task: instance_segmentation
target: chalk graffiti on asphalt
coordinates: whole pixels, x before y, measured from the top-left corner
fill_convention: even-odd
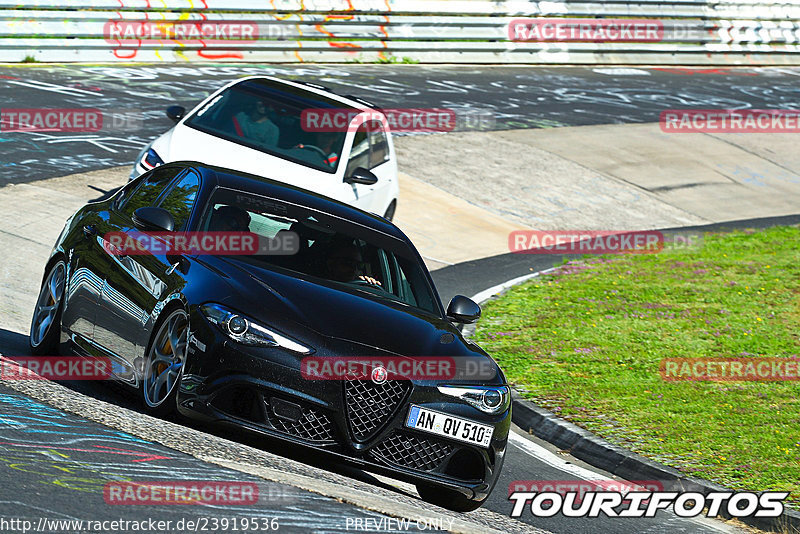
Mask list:
[[[16,69],[0,69],[0,87],[6,86],[5,100],[12,96],[14,108],[34,107],[46,97],[51,105],[94,108],[110,113],[116,110],[141,110],[142,129],[127,135],[96,135],[7,133],[0,142],[0,184],[49,177],[131,163],[142,147],[173,125],[164,115],[165,105],[177,103],[189,108],[229,81],[252,75],[267,75],[296,80],[314,80],[342,94],[355,94],[383,106],[444,107],[466,112],[477,110],[493,114],[493,130],[646,122],[657,122],[659,112],[666,108],[770,109],[794,106],[800,92],[793,83],[800,69],[784,68],[778,76],[750,68],[747,77],[725,72],[687,76],[678,73],[648,70],[649,76],[622,76],[594,73],[590,68],[488,69],[479,67],[452,69],[435,66],[419,66],[412,70],[370,65],[336,66],[282,66],[278,65],[204,66],[137,66],[45,66],[26,69],[24,80]],[[664,86],[665,77],[682,77],[680,85]]]

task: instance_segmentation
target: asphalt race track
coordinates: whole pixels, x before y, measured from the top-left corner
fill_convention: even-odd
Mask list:
[[[0,408],[4,425],[0,427],[0,478],[34,495],[23,500],[31,506],[22,513],[15,507],[20,498],[0,496],[0,516],[61,519],[102,519],[107,516],[133,519],[151,517],[161,520],[195,519],[205,517],[278,517],[288,532],[346,532],[346,518],[369,517],[380,521],[380,515],[330,501],[286,485],[259,481],[260,495],[266,495],[258,504],[240,507],[220,506],[216,509],[184,510],[188,507],[163,506],[149,507],[107,505],[103,498],[103,486],[113,480],[217,480],[243,482],[256,480],[237,471],[224,470],[148,440],[55,409],[42,402],[7,388],[0,388]],[[507,498],[509,485],[518,480],[587,481],[620,480],[556,450],[552,445],[522,434],[515,426],[503,471],[496,490],[482,509],[467,516],[478,515],[482,523],[510,533],[510,527],[495,524],[486,509],[508,517],[511,507]],[[535,518],[528,513],[520,519],[535,532],[576,533],[599,529],[603,532],[623,534],[634,532],[694,533],[737,532],[735,528],[717,521],[680,519],[666,510],[653,519],[638,518],[616,519]],[[298,451],[290,451],[278,444],[260,441],[214,429],[202,428],[185,421],[174,421],[202,433],[208,433],[298,461],[309,466],[309,473],[324,469],[345,477],[344,491],[361,483],[372,484],[397,493],[398,500],[412,492],[407,484],[395,484],[351,468],[324,464],[318,457]],[[69,394],[79,394],[131,412],[122,415],[129,424],[138,425],[137,414],[141,414],[138,399],[126,390],[113,385],[84,382],[65,382]],[[25,353],[25,336],[4,334],[4,352],[12,354]],[[445,518],[442,510],[418,500],[416,504],[423,514],[433,518]],[[204,446],[192,454],[215,457],[223,455],[216,448]],[[186,437],[176,434],[165,441],[174,448]],[[519,524],[520,533],[527,529]]]
[[[163,111],[171,103],[191,107],[225,82],[248,74],[271,74],[317,82],[344,94],[360,96],[386,107],[446,107],[459,110],[490,111],[496,119],[493,129],[541,128],[612,123],[655,122],[664,108],[706,108],[769,109],[792,106],[800,97],[799,69],[723,69],[692,71],[677,69],[500,68],[341,65],[337,66],[234,66],[199,67],[36,66],[0,68],[1,108],[98,108],[106,114],[125,112],[144,117],[143,121],[100,133],[0,132],[0,186],[129,164],[142,146],[171,126]],[[166,520],[211,515],[211,511],[166,506],[149,508],[106,506],[101,488],[116,477],[140,480],[171,478],[253,481],[273,500],[239,508],[224,507],[226,515],[251,516],[274,511],[290,531],[346,532],[345,518],[381,519],[381,514],[209,463],[177,451],[186,444],[165,445],[119,430],[119,426],[95,422],[46,405],[42,400],[4,387],[0,388],[0,488],[0,517],[90,518],[151,516]],[[510,510],[507,489],[512,482],[522,480],[598,480],[608,476],[543,443],[516,433],[512,438],[500,482],[484,509],[507,517]],[[523,524],[498,530],[534,531],[533,527],[552,532],[736,532],[736,526],[717,521],[684,520],[664,511],[654,519],[595,519],[537,518],[523,514]],[[519,257],[507,256],[448,267],[433,274],[444,296],[460,293],[470,295],[539,265],[521,265]],[[214,431],[214,435],[299,461],[320,473],[327,469],[343,478],[397,495],[398,502],[411,495],[406,487],[342,466],[332,468],[303,453]],[[68,383],[70,391],[131,411],[126,424],[136,424],[137,399],[109,385]],[[0,326],[0,354],[25,355],[26,337]],[[412,500],[419,509],[432,515],[443,512],[419,500]],[[467,514],[492,525],[492,514]],[[543,258],[541,268],[550,267],[558,258]],[[76,480],[64,485],[62,472]],[[110,458],[109,447],[122,453]]]
[[[294,531],[323,529],[327,532],[346,532],[346,519],[380,520],[382,516],[286,485],[269,482],[254,476],[208,464],[193,457],[60,411],[4,387],[0,387],[0,409],[4,423],[0,433],[1,461],[6,471],[4,478],[14,478],[0,487],[0,499],[5,515],[37,521],[39,517],[62,521],[91,517],[91,521],[155,519],[159,521],[199,521],[211,517],[261,520],[275,518],[281,527]],[[149,481],[166,479],[180,481],[205,480],[256,484],[258,498],[251,503],[238,505],[178,506],[163,504],[144,507],[106,505],[104,487],[112,481]],[[109,491],[107,495],[112,503],[114,495]]]
[[[464,128],[516,129],[658,121],[660,112],[666,109],[775,109],[794,106],[800,96],[799,69],[619,69],[496,67],[492,68],[464,67],[335,65],[303,66],[238,65],[201,67],[150,66],[44,66],[0,67],[0,105],[1,109],[60,108],[88,108],[102,110],[105,119],[102,131],[94,133],[0,132],[0,184],[30,181],[129,163],[146,143],[165,131],[173,123],[163,115],[166,107],[177,103],[189,109],[228,81],[248,75],[265,74],[320,83],[341,94],[360,96],[384,107],[445,107],[461,113],[492,113],[494,125],[478,122],[463,124]],[[144,120],[123,121],[124,113]],[[112,113],[121,117],[115,125]]]

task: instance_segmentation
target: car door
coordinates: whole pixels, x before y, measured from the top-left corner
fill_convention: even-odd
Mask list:
[[[368,210],[384,216],[384,211],[390,200],[393,188],[391,186],[393,181],[397,179],[397,163],[392,153],[393,149],[389,141],[387,132],[380,121],[374,120],[367,123],[370,146],[370,153],[368,170],[374,173],[378,179],[370,199],[372,207]]]
[[[109,230],[106,223],[108,212],[90,211],[80,220],[81,234],[69,250],[68,265],[69,274],[64,307],[62,313],[62,327],[72,335],[75,342],[85,349],[90,350],[98,308],[105,278],[104,267],[104,234]],[[123,196],[137,184],[131,183],[119,194]]]
[[[110,232],[120,231],[121,228],[114,216],[114,210],[146,184],[154,180],[169,184],[169,178],[157,178],[165,172],[161,170],[148,172],[139,180],[132,181],[116,194],[110,209],[97,211],[91,210],[81,221],[82,238],[71,249],[69,258],[70,272],[66,303],[62,315],[62,326],[73,334],[75,341],[85,349],[91,352],[95,331],[95,325],[108,272],[107,249],[109,245],[107,237]]]
[[[343,177],[346,180],[358,167],[370,170],[371,161],[370,128],[369,123],[364,123],[358,127],[355,133]],[[373,212],[376,205],[376,192],[387,184],[379,179],[378,183],[370,185],[348,183],[344,180],[341,186],[343,193],[343,201],[364,210]]]
[[[152,313],[157,303],[169,294],[170,289],[181,285],[182,278],[177,270],[167,274],[170,264],[165,255],[148,252],[125,254],[107,241],[104,258],[104,271],[106,275],[94,328],[94,341],[112,355],[123,368],[116,373],[122,379],[133,381],[135,376],[131,371],[143,354],[154,319]],[[199,178],[195,172],[172,166],[155,168],[127,200],[111,211],[107,231],[133,236],[138,232],[131,219],[136,209],[149,206],[172,207],[177,229],[182,230],[188,220],[188,216],[175,200],[175,196],[185,192],[192,204],[199,189]]]

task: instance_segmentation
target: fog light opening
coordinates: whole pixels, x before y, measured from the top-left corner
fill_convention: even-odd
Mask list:
[[[251,388],[243,386],[236,386],[225,389],[213,398],[212,404],[218,409],[231,416],[255,422],[262,422],[263,418],[263,414],[258,401],[259,397],[258,393]]]
[[[444,471],[445,474],[463,480],[483,480],[485,475],[484,463],[482,457],[474,450],[467,448],[462,448],[451,457]]]

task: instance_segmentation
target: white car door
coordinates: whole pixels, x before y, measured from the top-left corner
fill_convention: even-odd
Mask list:
[[[342,190],[342,197],[344,201],[366,211],[372,211],[373,199],[376,188],[380,186],[380,182],[372,185],[356,184],[347,183],[346,180],[359,167],[369,169],[370,148],[369,137],[366,124],[362,124],[356,131],[352,139],[352,143],[346,164],[342,182],[340,186]]]
[[[396,187],[394,183],[397,179],[398,170],[397,163],[387,131],[380,121],[371,121],[368,125],[368,131],[370,142],[370,156],[368,169],[378,177],[378,183],[372,197],[373,207],[372,211],[380,215],[384,215],[389,204],[395,194]]]
[[[349,177],[359,167],[369,170],[378,177],[378,182],[372,185],[353,184],[343,181],[342,185],[345,201],[367,211],[378,214],[383,216],[388,202],[387,197],[390,193],[390,186],[396,176],[396,167],[393,169],[387,135],[379,121],[369,121],[358,127],[353,138],[352,145],[345,168],[343,179]]]

